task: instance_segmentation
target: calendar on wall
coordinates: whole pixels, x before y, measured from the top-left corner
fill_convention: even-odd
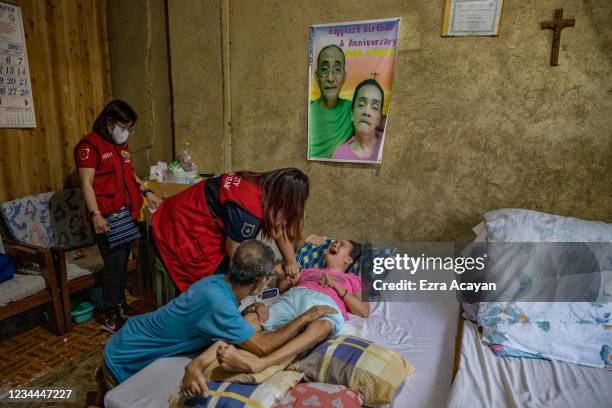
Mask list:
[[[0,128],[34,128],[36,125],[31,86],[21,8],[18,6],[0,1]]]

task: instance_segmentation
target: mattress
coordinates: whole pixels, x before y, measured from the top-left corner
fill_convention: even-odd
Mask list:
[[[612,400],[612,371],[547,360],[497,357],[481,341],[475,324],[465,321],[462,339],[460,367],[448,398],[448,407],[488,407],[495,406],[518,407],[609,407]]]
[[[380,302],[371,304],[371,316],[367,319],[352,316],[342,333],[357,335],[384,345],[404,356],[416,369],[414,373],[406,379],[396,398],[393,407],[399,408],[418,407],[439,407],[445,404],[451,384],[457,316],[459,312],[458,303],[412,302]],[[178,390],[184,371],[184,366],[191,360],[186,357],[173,357],[158,360],[145,368],[109,392],[105,398],[105,407],[112,408],[168,407],[168,397]]]

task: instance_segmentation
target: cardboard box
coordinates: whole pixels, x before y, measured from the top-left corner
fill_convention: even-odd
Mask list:
[[[164,182],[152,181],[148,181],[148,185],[151,190],[155,192],[156,195],[163,199],[167,198],[184,190],[192,186],[191,184],[168,183]]]

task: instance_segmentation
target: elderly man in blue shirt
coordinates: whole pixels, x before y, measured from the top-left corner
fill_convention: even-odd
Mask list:
[[[228,275],[214,275],[196,282],[185,292],[163,307],[153,312],[130,318],[122,328],[109,341],[104,351],[104,372],[112,374],[111,383],[120,383],[159,358],[196,353],[218,342],[232,343],[259,356],[266,355],[275,350],[297,335],[307,325],[327,313],[336,312],[327,306],[315,306],[289,324],[275,331],[259,332],[243,318],[239,310],[239,302],[252,293],[262,291],[274,269],[274,253],[270,247],[259,241],[250,240],[241,243],[232,259]],[[203,394],[207,392],[205,381],[201,374],[203,358],[186,367],[186,372],[193,383],[191,387]],[[216,358],[215,351],[211,351],[211,361]]]

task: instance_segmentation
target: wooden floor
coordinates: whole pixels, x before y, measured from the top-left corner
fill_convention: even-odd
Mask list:
[[[58,336],[42,326],[35,327],[31,329],[4,340],[0,341],[0,388],[22,385],[42,376],[62,366],[76,357],[96,347],[105,344],[110,337],[109,333],[101,330],[99,322],[93,319],[78,325],[73,325],[73,331],[62,336]],[[131,304],[140,314],[155,309],[155,299],[138,300]]]
[[[94,319],[79,325],[74,325],[71,332],[63,336],[58,336],[43,327],[38,327],[21,334],[0,342],[0,387],[11,387],[24,384],[49,372],[96,346],[105,343],[111,335],[101,330],[99,324]]]

